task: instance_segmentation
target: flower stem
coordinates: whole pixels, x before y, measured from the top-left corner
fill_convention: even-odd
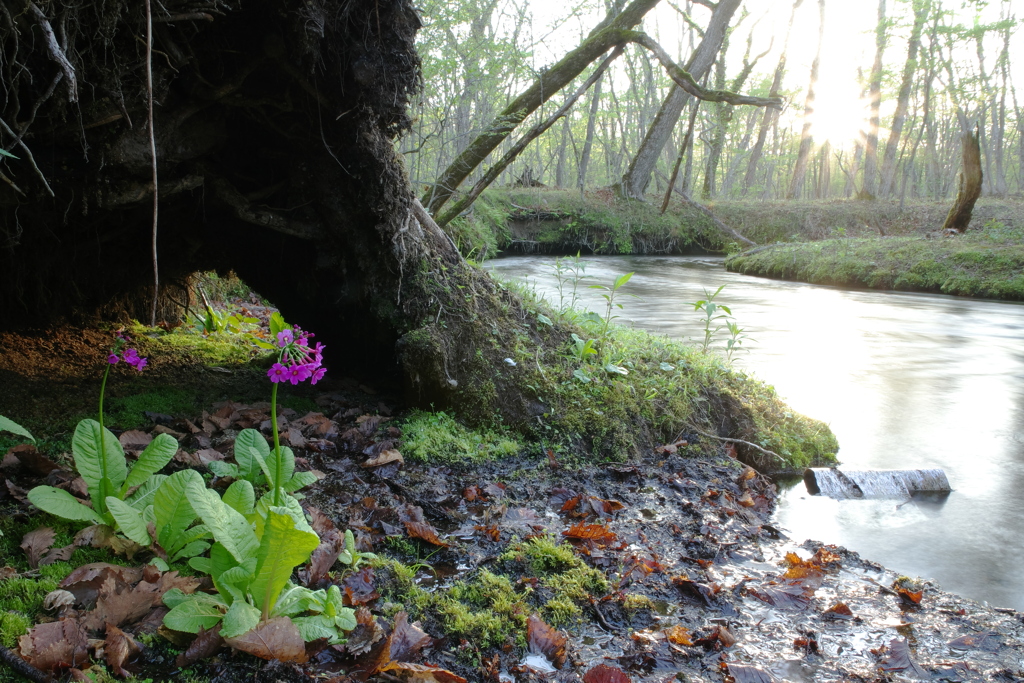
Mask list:
[[[283,460],[280,448],[280,444],[279,429],[277,415],[277,401],[278,383],[274,382],[272,387],[271,408],[272,427],[274,444],[275,465],[274,468],[275,481],[269,483],[274,487],[274,495],[275,505],[279,506],[283,504],[281,497],[280,479],[282,475],[282,470]]]
[[[105,393],[105,388],[109,374],[111,364],[107,363],[101,384],[99,400],[99,409],[98,420],[100,428],[99,433],[99,461],[104,477],[100,484],[101,493],[98,501],[99,513],[104,516],[107,512],[105,502],[106,496],[109,492],[105,489],[105,485],[106,463],[104,415],[103,409]]]

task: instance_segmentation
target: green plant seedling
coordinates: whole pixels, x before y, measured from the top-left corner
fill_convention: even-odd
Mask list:
[[[731,310],[727,306],[718,304],[714,301],[724,288],[724,283],[713,294],[704,288],[705,299],[690,303],[695,310],[703,313],[702,321],[704,328],[704,338],[702,342],[702,351],[706,353],[712,342],[715,335],[722,327],[718,322],[731,316]]]
[[[571,333],[572,345],[571,349],[573,357],[581,362],[585,362],[589,356],[598,354],[594,347],[595,339],[588,339],[584,340],[575,333]]]
[[[349,571],[356,571],[359,567],[363,563],[377,559],[377,555],[373,553],[363,553],[357,550],[354,535],[351,530],[346,530],[344,536],[344,549],[340,554],[338,560],[342,563],[348,565]]]
[[[727,359],[731,361],[733,353],[739,350],[745,340],[750,339],[747,335],[743,334],[744,330],[735,322],[730,320],[725,322],[730,336],[726,341],[726,349]]]
[[[1,415],[0,416],[0,431],[6,431],[26,438],[35,444],[36,440],[30,432],[19,424]]]
[[[610,286],[598,284],[590,285],[591,289],[603,290],[601,296],[606,300],[606,312],[603,318],[603,324],[600,335],[602,341],[606,339],[610,325],[613,319],[619,317],[612,315],[613,308],[623,309],[622,304],[615,301],[619,289],[629,282],[634,273],[634,271],[618,276]]]

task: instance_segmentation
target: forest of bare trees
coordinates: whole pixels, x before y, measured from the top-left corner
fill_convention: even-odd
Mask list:
[[[426,25],[419,37],[426,87],[414,110],[416,125],[400,144],[414,185],[441,224],[468,205],[466,196],[441,211],[451,193],[477,193],[490,183],[526,182],[579,190],[615,186],[624,197],[642,198],[647,193],[664,194],[671,179],[677,190],[700,199],[947,199],[956,192],[963,134],[978,130],[985,197],[1024,195],[1024,119],[1012,62],[1020,24],[1012,1],[953,3],[949,0],[882,0],[860,9],[874,20],[874,28],[849,36],[870,46],[840,59],[864,58],[857,66],[861,125],[838,137],[821,109],[821,53],[843,49],[826,34],[829,0],[786,0],[759,7],[736,0],[663,2],[672,11],[653,20],[657,0],[587,2],[542,26],[531,0],[471,0],[459,3],[430,0],[421,7]],[[673,74],[673,64],[694,82],[691,88]],[[608,39],[609,25],[633,34]],[[808,56],[801,62],[790,58],[796,45]],[[518,108],[529,89],[532,108]],[[783,30],[770,30],[772,17]]]

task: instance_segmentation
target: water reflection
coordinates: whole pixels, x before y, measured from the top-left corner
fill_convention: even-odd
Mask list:
[[[734,363],[774,385],[795,409],[828,422],[840,441],[842,463],[852,468],[944,468],[954,489],[943,505],[916,498],[902,505],[899,501],[836,501],[808,495],[802,485],[790,489],[782,498],[776,519],[798,542],[806,537],[841,544],[903,573],[936,579],[946,590],[1024,610],[1024,448],[1024,305],[915,294],[850,291],[747,277],[724,272],[720,259],[704,257],[585,257],[592,282],[611,283],[619,273],[637,272],[625,289],[642,299],[623,299],[622,321],[677,338],[703,337],[702,327],[688,302],[703,298],[703,291],[727,284],[720,296],[753,340]],[[518,257],[488,262],[488,266],[503,277],[524,277],[557,303],[551,257]],[[584,300],[592,309],[604,311],[597,291],[583,289]]]

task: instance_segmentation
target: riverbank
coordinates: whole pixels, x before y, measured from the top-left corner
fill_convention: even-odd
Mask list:
[[[1001,225],[989,225],[972,229],[964,235],[931,238],[923,236],[863,238],[842,238],[791,244],[778,244],[752,249],[726,258],[725,265],[728,270],[748,275],[844,287],[936,293],[1024,302],[1024,228],[1011,228]]]
[[[962,681],[1018,680],[1024,649],[1023,615],[960,598],[925,580],[899,576],[840,548],[794,543],[768,521],[777,496],[772,482],[735,460],[721,444],[691,432],[669,447],[650,450],[623,463],[568,466],[551,457],[512,456],[484,462],[422,463],[378,456],[402,448],[406,422],[392,417],[393,397],[349,385],[315,397],[313,414],[287,413],[284,429],[296,450],[298,468],[315,471],[320,480],[304,492],[316,528],[329,524],[355,531],[358,548],[378,555],[359,571],[338,563],[310,579],[311,567],[298,571],[299,580],[341,586],[361,624],[344,645],[309,644],[307,661],[285,664],[263,662],[208,638],[203,649],[191,649],[172,632],[155,633],[160,608],[105,613],[138,648],[118,661],[126,674],[157,680],[172,676],[191,683],[228,680],[350,682],[408,677],[426,683],[562,680],[656,682],[671,676],[687,681],[869,680],[890,676]],[[55,618],[42,601],[63,582],[78,595],[83,586],[65,581],[74,566],[90,560],[134,567],[145,561],[74,544],[74,526],[32,511],[22,491],[46,479],[67,479],[66,461],[39,460],[22,451],[5,460],[1,548],[5,566],[0,577],[0,638],[8,648],[27,627]],[[201,432],[190,434],[184,419],[173,420],[163,428],[181,432],[178,468],[205,443],[229,459],[237,422],[264,408],[227,402],[213,405]],[[55,530],[54,545],[73,552],[35,570],[19,545],[24,534],[44,524]],[[96,663],[81,658],[78,666],[95,680],[109,680],[101,638],[87,646]],[[90,619],[94,608],[77,596],[64,620]],[[21,680],[0,664],[0,682]],[[190,574],[182,562],[171,568]]]

